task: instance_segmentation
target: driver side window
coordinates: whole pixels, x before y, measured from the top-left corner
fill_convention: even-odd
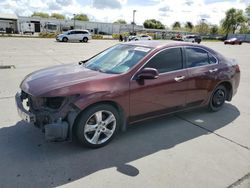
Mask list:
[[[171,49],[167,49],[155,55],[145,66],[147,68],[153,68],[157,69],[159,73],[162,73],[169,72],[182,69],[183,67],[182,51],[181,48],[169,48]]]

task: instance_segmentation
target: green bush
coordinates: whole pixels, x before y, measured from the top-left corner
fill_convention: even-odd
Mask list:
[[[93,36],[92,34],[92,39],[103,39],[103,35],[94,34]]]
[[[115,39],[119,39],[121,34],[124,39],[125,36],[129,36],[129,33],[127,32],[123,32],[125,33],[118,33],[112,34],[112,38]]]
[[[57,34],[58,33],[51,33],[41,32],[43,33],[39,33],[39,37],[44,38],[55,38]]]
[[[112,33],[112,38],[115,39],[119,39],[120,35],[121,34],[114,33],[113,35]]]

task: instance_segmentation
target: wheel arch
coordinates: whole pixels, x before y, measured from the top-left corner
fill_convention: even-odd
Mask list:
[[[64,36],[62,39],[62,40],[66,39],[69,40],[68,37]]]

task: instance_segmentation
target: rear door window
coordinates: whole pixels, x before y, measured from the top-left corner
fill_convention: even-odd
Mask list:
[[[189,68],[193,67],[197,67],[207,65],[211,64],[210,63],[210,59],[208,54],[209,53],[204,50],[199,48],[195,48],[187,47],[185,51],[186,51],[186,57],[187,67]],[[213,61],[212,59],[211,61]]]

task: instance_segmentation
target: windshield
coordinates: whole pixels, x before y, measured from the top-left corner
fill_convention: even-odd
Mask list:
[[[144,57],[146,56],[151,49],[151,48],[135,46],[133,45],[125,45],[121,44],[110,48],[101,53],[87,61],[84,67],[94,70],[107,73],[120,74],[128,71]]]
[[[67,35],[68,35],[69,31],[67,31],[62,34]]]

